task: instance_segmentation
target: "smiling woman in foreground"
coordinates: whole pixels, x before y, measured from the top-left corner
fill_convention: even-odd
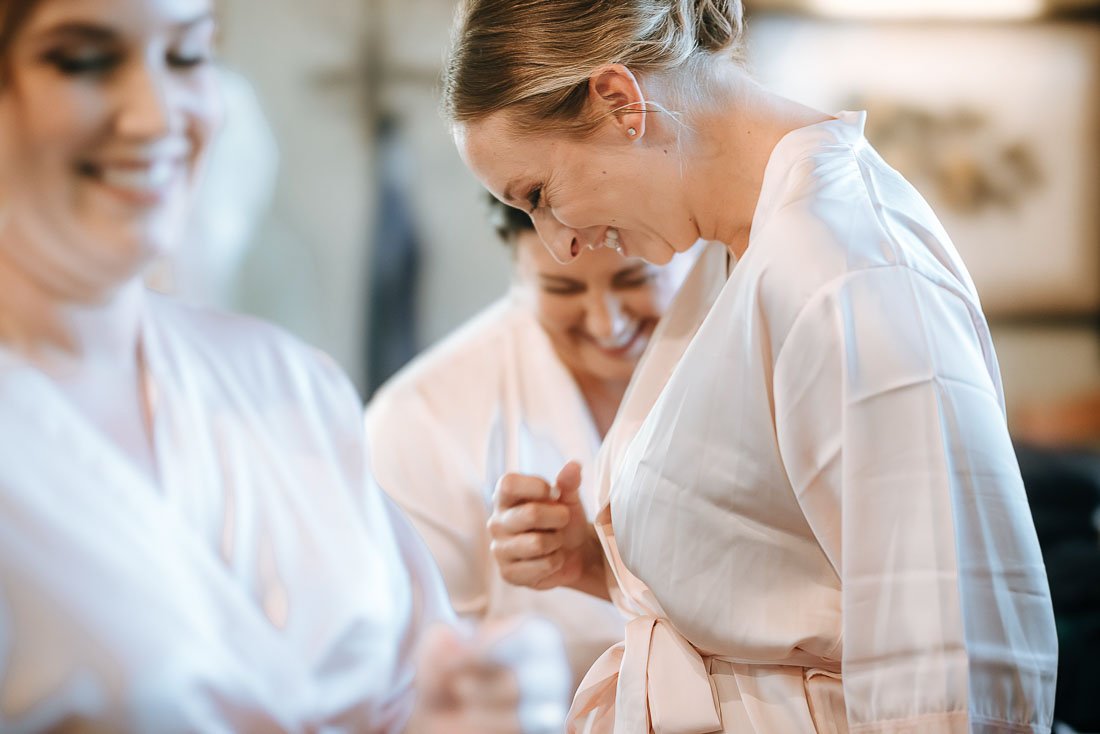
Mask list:
[[[210,0],[0,0],[0,604],[0,731],[219,732],[365,731],[392,734],[517,733],[522,718],[532,731],[560,731],[549,687],[524,700],[509,669],[493,660],[503,651],[466,643],[444,631],[426,635],[429,624],[452,619],[437,571],[415,533],[376,487],[366,462],[359,397],[332,363],[278,330],[251,320],[187,307],[146,291],[141,274],[186,228],[190,195],[220,113],[211,58],[215,27]],[[513,637],[504,650],[521,663],[525,644]]]
[[[545,244],[564,263],[591,245],[612,241],[628,255],[662,264],[701,238],[724,242],[736,266],[700,276],[669,311],[638,371],[604,450],[595,532],[553,525],[558,494],[540,478],[513,474],[502,481],[495,519],[523,504],[528,521],[497,556],[504,576],[540,589],[560,585],[611,595],[630,616],[625,640],[595,664],[574,701],[570,731],[634,734],[892,732],[1047,732],[1051,728],[1057,641],[1046,578],[1005,420],[998,364],[974,286],[947,234],[925,202],[865,141],[862,113],[825,114],[775,96],[754,83],[738,63],[742,17],[737,0],[468,0],[460,14],[446,77],[445,102],[464,161],[499,199],[529,211]]]

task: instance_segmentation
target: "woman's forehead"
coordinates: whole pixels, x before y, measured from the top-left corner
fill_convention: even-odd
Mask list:
[[[42,30],[57,25],[75,24],[106,25],[121,27],[147,27],[166,28],[189,24],[213,14],[213,0],[42,0],[29,19],[27,30]]]
[[[507,203],[514,205],[522,200],[527,193],[516,188],[534,177],[551,162],[560,142],[552,137],[517,131],[502,112],[497,112],[485,118],[455,126],[454,137],[463,160],[479,179],[496,195]]]

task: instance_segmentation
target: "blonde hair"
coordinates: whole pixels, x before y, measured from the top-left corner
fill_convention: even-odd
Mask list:
[[[741,0],[464,0],[455,21],[451,50],[444,69],[443,112],[452,123],[469,123],[508,108],[513,123],[530,130],[558,129],[583,134],[594,129],[600,118],[584,114],[590,74],[602,64],[622,64],[638,76],[654,76],[687,69],[701,70],[716,57],[740,60],[742,52],[743,12]]]

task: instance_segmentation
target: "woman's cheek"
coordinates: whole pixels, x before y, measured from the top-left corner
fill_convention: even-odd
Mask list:
[[[579,309],[569,303],[570,298],[548,294],[540,294],[536,300],[536,310],[538,320],[546,330],[556,333],[564,333],[576,322]]]
[[[623,305],[637,318],[660,318],[664,309],[661,307],[660,290],[654,283],[640,288],[623,299]]]
[[[185,76],[172,76],[169,81],[173,86],[175,94],[174,104],[178,105],[177,109],[183,116],[192,135],[198,135],[203,138],[209,138],[221,128],[225,114],[222,84],[219,75],[212,66],[207,66],[190,72]]]

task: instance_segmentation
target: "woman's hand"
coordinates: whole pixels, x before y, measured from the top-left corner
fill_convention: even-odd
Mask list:
[[[564,728],[572,681],[560,634],[550,623],[539,618],[488,623],[473,637],[465,636],[442,624],[429,630],[419,646],[417,669],[417,704],[405,734],[559,734]]]
[[[579,498],[581,475],[577,462],[569,462],[563,468],[552,486],[539,477],[519,474],[507,474],[500,480],[494,498],[494,510],[488,522],[492,551],[504,580],[512,584],[542,590],[563,586],[574,588],[608,600],[603,553],[594,529],[587,518]]]

